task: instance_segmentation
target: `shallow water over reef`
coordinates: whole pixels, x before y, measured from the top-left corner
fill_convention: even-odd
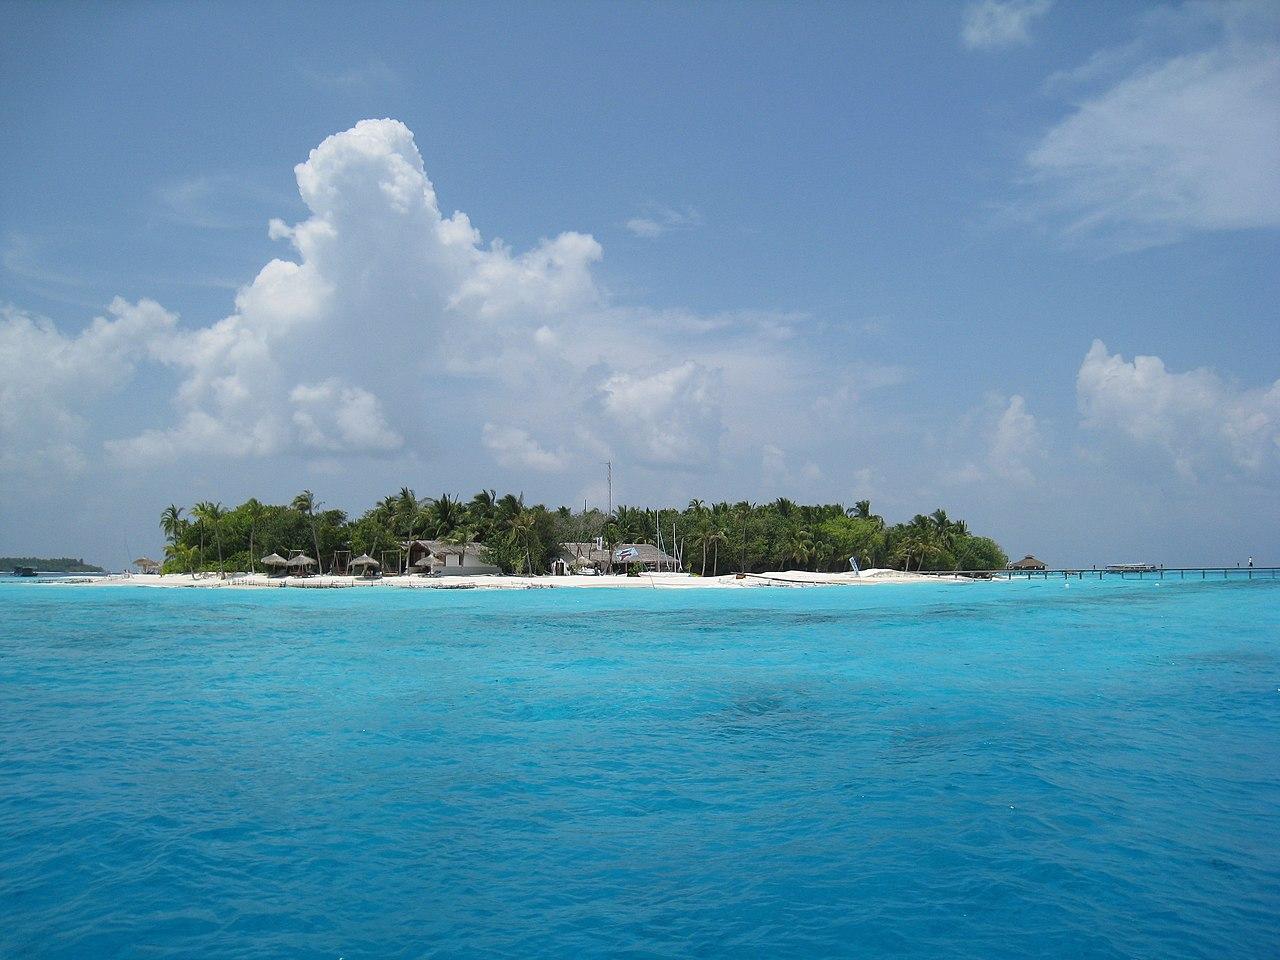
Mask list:
[[[1280,954],[1280,581],[1144,581],[946,584],[733,591],[197,591],[2,584],[0,600],[0,955],[40,957],[811,957],[1274,957]]]

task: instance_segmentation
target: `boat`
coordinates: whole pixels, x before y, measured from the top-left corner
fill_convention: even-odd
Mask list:
[[[10,575],[17,577],[34,577],[38,574],[34,567],[24,566],[15,566]]]

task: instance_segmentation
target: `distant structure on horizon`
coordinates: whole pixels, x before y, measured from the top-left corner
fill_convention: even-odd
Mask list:
[[[1009,563],[1007,569],[1014,570],[1031,570],[1042,571],[1047,569],[1046,563],[1029,554],[1024,556],[1021,560]]]

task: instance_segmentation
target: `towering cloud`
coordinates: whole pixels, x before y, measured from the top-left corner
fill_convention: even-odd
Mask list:
[[[796,359],[778,346],[779,319],[756,314],[739,320],[613,304],[592,273],[604,251],[591,235],[567,231],[519,252],[496,240],[486,244],[463,212],[444,216],[411,132],[397,120],[367,120],[322,142],[294,172],[310,216],[295,224],[271,220],[269,236],[292,246],[293,256],[271,260],[236,294],[234,313],[206,326],[184,324],[152,302],[114,303],[110,315],[75,338],[47,323],[17,313],[6,317],[0,336],[4,338],[6,470],[38,457],[76,461],[95,454],[76,409],[125,387],[141,363],[167,368],[178,378],[170,405],[149,411],[153,422],[103,437],[106,451],[123,467],[226,458],[394,456],[425,447],[486,451],[498,465],[556,473],[577,459],[593,462],[616,451],[653,468],[715,463],[725,433],[724,400],[727,389],[777,390],[780,406],[805,400],[784,397]],[[761,345],[768,344],[772,377],[759,378]]]

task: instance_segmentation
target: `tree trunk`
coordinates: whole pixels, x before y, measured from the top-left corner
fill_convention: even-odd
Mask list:
[[[313,544],[316,554],[316,559],[317,569],[322,575],[324,571],[318,544],[318,536],[313,513],[309,512],[309,514],[313,536]]]

